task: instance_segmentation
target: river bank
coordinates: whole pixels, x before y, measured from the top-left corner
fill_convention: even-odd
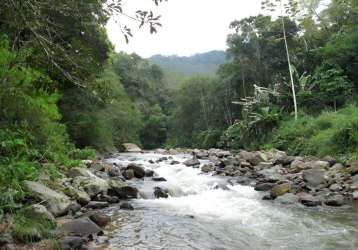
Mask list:
[[[55,238],[59,239],[61,249],[144,249],[167,249],[174,246],[183,249],[214,249],[224,243],[216,237],[223,237],[230,241],[220,249],[230,249],[245,242],[250,250],[256,247],[283,245],[288,249],[293,245],[279,241],[279,237],[291,237],[280,228],[293,223],[288,230],[293,234],[305,230],[312,233],[305,223],[314,229],[328,235],[335,231],[336,236],[327,236],[325,241],[318,237],[310,239],[313,245],[319,238],[323,247],[314,249],[326,249],[328,242],[339,236],[346,240],[358,230],[358,225],[353,221],[358,219],[352,207],[356,198],[358,176],[354,164],[344,166],[335,162],[334,158],[318,159],[288,156],[282,151],[259,152],[212,150],[160,150],[149,152],[119,154],[97,161],[83,161],[86,167],[70,169],[58,182],[46,187],[40,183],[26,183],[33,195],[33,200],[42,200],[40,204],[30,206],[28,214],[40,214],[57,223],[57,228],[54,232]],[[252,228],[252,235],[266,234],[270,225],[277,228],[277,233],[271,236],[272,242],[265,237],[255,245],[242,238],[234,235],[243,232],[242,227]],[[230,219],[241,226],[223,236],[223,231]],[[354,249],[358,243],[354,241],[346,244],[340,240],[337,246],[346,246],[339,249]],[[191,232],[206,240],[206,243],[193,244],[194,237],[187,235]],[[176,234],[164,239],[168,232],[167,224],[172,224],[172,230],[179,230]],[[175,242],[171,245],[170,238],[177,239],[185,236],[188,244]],[[10,239],[3,249],[12,249]],[[211,232],[204,230],[205,225],[214,227]],[[299,219],[302,214],[308,215],[307,221]],[[173,224],[190,225],[180,229]],[[138,235],[148,240],[134,239]],[[301,226],[294,228],[295,220]],[[264,228],[258,227],[260,223],[266,224]],[[33,249],[46,249],[35,245]],[[41,241],[41,235],[37,235],[37,241]],[[158,237],[152,234],[159,231]],[[31,249],[28,244],[24,249]],[[149,231],[152,226],[155,231]],[[215,217],[215,224],[211,221]],[[292,249],[306,249],[297,247]],[[313,206],[321,208],[308,208]],[[340,223],[345,220],[349,222]]]

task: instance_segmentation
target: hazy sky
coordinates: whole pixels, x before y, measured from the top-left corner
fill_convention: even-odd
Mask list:
[[[137,24],[127,19],[121,18],[122,22],[128,23],[133,29],[134,37],[127,46],[118,26],[113,20],[109,22],[107,28],[109,37],[116,47],[116,51],[135,52],[143,57],[148,57],[155,54],[172,55],[172,54],[183,55],[188,55],[218,49],[222,50],[226,48],[226,39],[227,35],[230,31],[228,27],[231,21],[244,18],[253,15],[257,15],[260,11],[260,4],[261,0],[171,0],[163,3],[160,7],[155,8],[151,0],[124,0],[124,8],[127,12],[139,9],[149,8],[155,10],[155,13],[162,15],[161,23],[163,27],[159,29],[157,34],[150,35],[147,29],[136,30]]]

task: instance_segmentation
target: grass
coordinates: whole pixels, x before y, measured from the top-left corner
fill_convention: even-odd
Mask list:
[[[307,116],[301,116],[296,122],[292,119],[282,122],[278,129],[273,132],[272,139],[268,144],[279,149],[288,151],[290,154],[297,155],[315,155],[321,157],[329,155],[337,157],[344,161],[358,157],[358,107],[354,106],[349,106],[337,112],[325,112],[317,117]]]

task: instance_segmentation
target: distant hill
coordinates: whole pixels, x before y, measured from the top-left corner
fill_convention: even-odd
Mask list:
[[[169,56],[155,55],[147,59],[152,63],[156,64],[166,70],[183,74],[186,76],[199,75],[214,75],[217,70],[219,65],[225,62],[225,51],[209,51],[211,52],[202,53],[187,57],[173,56]]]

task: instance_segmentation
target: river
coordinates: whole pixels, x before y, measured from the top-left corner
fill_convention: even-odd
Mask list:
[[[168,182],[154,182],[150,179],[133,181],[145,198],[131,201],[135,211],[128,211],[120,210],[116,207],[109,208],[105,211],[114,218],[109,233],[109,249],[113,250],[120,249],[164,249],[237,250],[285,249],[289,250],[300,249],[335,249],[339,250],[350,249],[358,249],[358,212],[348,208],[306,208],[299,204],[295,205],[283,205],[270,201],[261,200],[264,193],[255,191],[252,187],[239,185],[230,185],[227,178],[216,177],[201,173],[200,169],[189,168],[182,164],[170,165],[171,160],[150,165],[149,160],[157,160],[165,155],[151,153],[139,154],[120,154],[108,161],[125,164],[132,162],[142,164],[146,168],[154,170],[160,177],[164,177]],[[168,199],[153,199],[153,188],[157,186],[167,188],[171,194]],[[179,162],[183,162],[192,156],[187,155],[176,155],[170,157]],[[228,190],[216,188],[224,185]]]

